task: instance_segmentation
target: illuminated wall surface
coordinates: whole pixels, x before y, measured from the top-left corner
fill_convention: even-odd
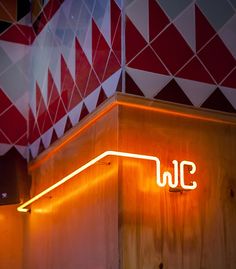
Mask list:
[[[118,94],[110,99],[98,110],[65,135],[62,139],[45,151],[34,161],[30,163],[29,168],[32,178],[31,197],[37,194],[107,150],[157,156],[161,163],[161,173],[168,171],[174,175],[172,160],[188,160],[196,163],[196,172],[191,175],[187,166],[184,172],[186,185],[195,180],[198,188],[187,191],[179,189],[170,189],[168,185],[161,187],[156,183],[155,163],[149,159],[122,157],[108,155],[73,178],[30,205],[31,213],[21,213],[16,211],[17,205],[1,207],[0,216],[0,237],[2,244],[0,251],[0,267],[4,269],[33,269],[92,268],[133,269],[139,268],[194,269],[205,268],[212,269],[235,268],[236,232],[235,233],[236,217],[235,191],[236,187],[236,170],[234,169],[236,146],[236,121],[234,116],[193,109],[181,106],[168,104],[158,101],[152,102],[145,99]]]
[[[115,92],[120,91],[153,99],[167,100],[178,103],[235,113],[236,103],[236,1],[232,0],[202,1],[181,0],[177,2],[168,0],[64,0],[35,0],[30,4],[28,0],[0,1],[0,152],[3,156],[13,145],[25,158],[32,159],[50,145]]]

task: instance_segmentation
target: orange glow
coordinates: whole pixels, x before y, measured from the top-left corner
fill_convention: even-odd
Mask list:
[[[161,178],[161,173],[160,168],[161,164],[159,158],[154,156],[139,154],[123,152],[115,151],[106,151],[91,160],[74,171],[43,191],[38,194],[29,200],[18,207],[17,210],[20,212],[29,212],[28,206],[48,193],[55,189],[69,180],[80,173],[96,163],[102,159],[108,156],[126,157],[131,158],[147,160],[156,161],[156,182],[158,186],[162,187],[166,186],[167,182],[170,187],[173,188],[177,187],[178,183],[178,161],[174,160],[172,163],[174,164],[174,184],[172,181],[172,176],[170,172],[166,171],[163,174],[162,181]],[[184,166],[187,165],[193,167],[189,173],[194,174],[196,170],[196,166],[193,162],[187,161],[182,161],[180,164],[180,184],[182,188],[188,190],[197,188],[197,184],[194,180],[191,185],[186,185],[184,179]]]

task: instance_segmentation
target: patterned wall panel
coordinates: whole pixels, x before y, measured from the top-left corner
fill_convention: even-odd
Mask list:
[[[180,103],[235,113],[236,105],[236,27],[236,11],[234,1],[221,0],[215,1],[199,0],[195,1],[187,0],[176,1],[162,0],[130,0],[125,2],[126,30],[126,92],[145,96],[149,98],[160,99]]]
[[[63,135],[67,130],[78,123],[85,116],[96,108],[99,104],[118,90],[121,73],[121,9],[119,3],[113,0],[95,0],[91,1],[79,0],[67,0],[60,7],[60,8],[47,25],[39,32],[32,46],[32,73],[30,102],[29,119],[29,129],[30,159],[35,157],[57,139]]]

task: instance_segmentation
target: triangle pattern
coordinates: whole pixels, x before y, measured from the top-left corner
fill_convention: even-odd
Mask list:
[[[236,90],[231,88],[226,87],[222,87],[221,85],[220,89],[222,92],[233,106],[234,108],[235,110],[236,108]]]
[[[90,113],[89,112],[85,104],[83,103],[80,116],[79,121],[80,121],[86,116]]]
[[[62,136],[64,133],[65,126],[67,117],[65,115],[64,117],[54,124],[54,126],[53,126],[57,135],[58,138],[62,137]]]
[[[4,134],[1,130],[0,128],[0,143],[3,144],[10,144],[11,143]]]
[[[75,84],[75,83],[70,72],[68,67],[63,56],[61,54],[61,97],[65,107],[68,111],[69,101],[72,95]]]
[[[110,48],[105,39],[99,30],[94,21],[92,23],[92,52],[93,50],[92,57],[93,67],[97,75],[101,82],[103,75],[106,65],[107,60],[109,55],[110,49]]]
[[[184,104],[188,105],[192,105],[191,101],[189,99],[177,83],[173,78],[172,80],[153,98],[172,102]]]
[[[126,92],[126,93],[142,96],[144,96],[143,92],[141,90],[131,77],[126,71],[125,76],[125,82],[126,88],[125,86]]]
[[[227,87],[236,88],[236,67],[225,79],[221,84],[222,85]]]
[[[194,5],[190,5],[181,15],[181,16],[177,18],[174,22],[174,24],[180,33],[181,33],[185,40],[194,52],[195,50],[196,52],[195,27],[196,29],[195,22],[195,7]]]
[[[54,128],[51,128],[45,132],[41,137],[43,144],[45,149],[49,147],[51,140],[53,129]]]
[[[203,47],[216,33],[215,31],[206,18],[202,13],[198,7],[199,6],[195,5],[195,16],[196,34],[196,49],[197,51]]]
[[[214,83],[209,73],[208,72],[196,56],[191,60],[191,61],[178,72],[177,72],[176,76],[181,77],[187,79],[199,81],[207,83]]]
[[[126,29],[125,33],[126,49],[126,61],[127,63],[139,52],[147,45],[147,43],[145,39],[143,37],[138,31],[134,25],[128,17],[126,17]]]
[[[66,111],[64,105],[61,99],[60,99],[58,104],[55,120],[55,122],[59,121],[64,115],[65,117]]]
[[[52,134],[51,138],[50,145],[54,143],[58,138],[58,137],[54,128]]]
[[[215,85],[213,84],[209,84],[201,82],[190,80],[179,78],[175,78],[178,84],[190,100],[194,106],[199,107],[211,94],[215,89]]]
[[[12,105],[11,101],[9,99],[1,88],[0,89],[0,114],[5,111],[8,107]]]
[[[107,97],[109,97],[116,92],[119,81],[121,78],[121,70],[120,70],[116,72],[106,80],[102,83],[102,88],[103,88],[105,93]]]
[[[156,1],[157,0],[149,0],[149,33],[150,41],[154,39],[169,23],[169,19],[168,18],[163,11]]]
[[[32,160],[33,159],[37,156],[39,148],[39,145],[41,140],[40,138],[38,139],[31,144],[30,147],[30,151],[32,156]]]
[[[100,85],[99,87],[87,96],[84,100],[84,102],[86,106],[87,107],[89,112],[92,112],[96,107],[97,102],[100,91]]]
[[[127,71],[133,79],[138,87],[140,88],[145,95],[145,97],[151,98],[159,91],[170,81],[172,77],[170,76],[158,74],[154,73],[131,68],[127,68]]]
[[[93,69],[91,67],[91,70],[88,81],[85,94],[84,96],[86,97],[87,96],[95,90],[93,89],[96,89],[100,84],[100,83]]]
[[[68,116],[66,122],[64,132],[65,133],[73,127],[71,121],[69,117]]]
[[[126,7],[126,13],[129,18],[133,23],[139,32],[144,38],[147,42],[149,40],[148,25],[148,1],[139,0],[135,0],[130,6]],[[142,14],[142,19],[140,19],[140,14]]]
[[[43,144],[42,139],[40,139],[39,148],[38,149],[38,153],[36,154],[38,154],[42,153],[45,149],[44,145]]]
[[[128,65],[130,67],[138,69],[156,73],[164,74],[168,74],[168,72],[157,56],[151,48],[150,46],[147,46],[144,50],[139,53]]]
[[[58,108],[58,106],[60,99],[59,93],[57,89],[56,85],[54,81],[51,73],[49,69],[48,72],[48,111],[52,120],[52,122],[55,122],[56,113]]]
[[[72,95],[70,97],[68,109],[70,111],[72,109],[82,101],[82,98],[80,93],[77,87],[75,86],[73,90]]]
[[[120,64],[117,59],[117,58],[113,52],[114,51],[111,51],[109,57],[109,59],[108,59],[105,72],[104,71],[103,81],[105,80],[115,72],[119,69],[120,69]]]
[[[169,69],[172,74],[175,74],[179,69],[183,67],[186,62],[194,55],[193,52],[185,40],[173,24],[172,24],[166,28],[151,44],[151,46],[160,58],[165,66]]]
[[[87,83],[91,68],[91,66],[77,39],[75,40],[76,54],[76,58],[75,71],[76,83],[80,91],[82,96],[86,95],[85,94],[86,88]]]
[[[12,145],[8,144],[1,143],[0,146],[0,155],[3,155],[7,153],[12,147]]]
[[[107,99],[107,97],[104,90],[102,89],[104,88],[101,88],[97,102],[96,107],[97,107]]]
[[[69,116],[72,124],[72,126],[74,126],[78,123],[81,112],[83,102],[82,104],[82,102],[77,105],[70,111],[68,113]]]
[[[40,115],[46,111],[46,106],[44,102],[43,95],[42,97],[41,91],[37,82],[36,83],[36,109],[37,115]]]
[[[216,89],[208,98],[202,105],[201,107],[206,108],[217,110],[234,113],[235,111],[234,107],[232,105],[225,96],[219,88],[217,87]]]
[[[121,12],[114,0],[111,0],[111,37],[112,49],[116,56],[120,64],[121,62]]]

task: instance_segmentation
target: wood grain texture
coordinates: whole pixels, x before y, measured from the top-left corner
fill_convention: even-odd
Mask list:
[[[212,122],[145,110],[133,107],[125,107],[119,106],[119,150],[157,156],[161,161],[163,170],[173,171],[171,161],[175,159],[180,161],[184,159],[195,162],[197,166],[197,171],[194,177],[198,184],[198,188],[192,191],[180,193],[170,192],[168,187],[160,188],[155,183],[154,165],[146,161],[122,159],[119,168],[120,192],[119,213],[121,269],[128,269],[134,268],[138,269],[151,268],[199,269],[236,268],[236,181],[235,161],[236,157],[236,130],[235,126],[216,122]]]
[[[90,115],[86,122],[70,133],[30,164],[32,179],[31,195],[38,193],[102,152],[108,150],[115,150],[155,156],[161,160],[161,169],[173,172],[172,159],[193,161],[197,166],[197,172],[193,175],[199,187],[192,191],[180,193],[169,192],[169,187],[161,188],[155,184],[155,165],[151,161],[117,157],[110,157],[88,169],[74,179],[32,205],[30,214],[26,216],[25,233],[25,246],[24,269],[98,268],[117,269],[160,269],[209,269],[236,268],[236,172],[235,168],[236,150],[236,119],[227,114],[189,108],[188,107],[118,94],[109,100],[100,110],[102,114],[95,119]]]

